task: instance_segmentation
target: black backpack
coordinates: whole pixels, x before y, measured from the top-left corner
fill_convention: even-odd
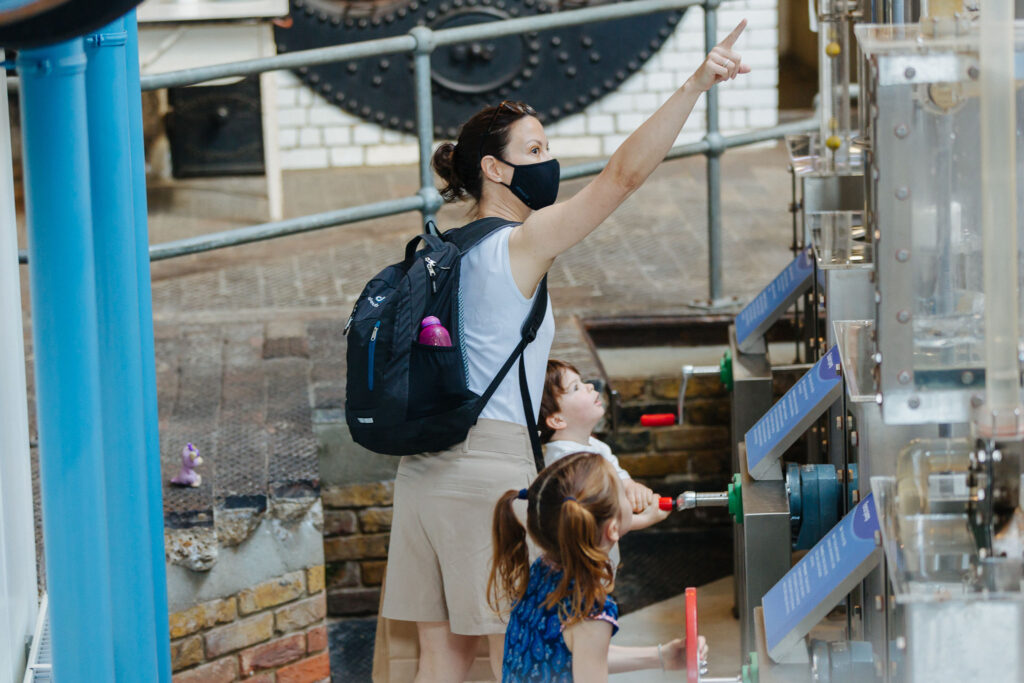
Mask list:
[[[398,456],[440,451],[464,441],[477,418],[513,364],[519,358],[520,389],[538,471],[543,464],[533,410],[528,392],[522,355],[526,346],[533,341],[546,312],[547,296],[546,276],[540,283],[534,303],[522,328],[520,341],[482,396],[468,389],[466,352],[460,332],[462,326],[459,291],[461,257],[493,231],[516,223],[500,218],[484,218],[437,236],[426,232],[408,242],[403,261],[387,267],[366,284],[346,325],[347,353],[346,421],[355,442],[374,452]],[[428,346],[417,343],[421,321],[428,316],[436,316],[450,333],[452,347]]]

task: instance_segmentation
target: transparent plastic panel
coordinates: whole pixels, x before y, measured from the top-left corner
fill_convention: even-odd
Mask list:
[[[812,212],[805,215],[805,222],[813,240],[819,267],[825,268],[838,266],[871,264],[871,246],[866,237],[862,211]]]
[[[971,567],[971,560],[976,554],[976,546],[968,524],[970,448],[966,440],[942,439],[919,439],[910,442],[898,455],[894,507],[896,530],[904,558],[902,566],[906,583],[928,586],[947,583],[960,584]]]
[[[914,268],[912,313],[914,337],[914,371],[919,386],[940,382],[962,382],[959,374],[921,372],[932,370],[955,370],[981,367],[984,361],[983,328],[984,309],[981,228],[979,128],[979,100],[963,95],[960,84],[932,84],[928,86],[907,87],[908,95],[917,98],[917,120],[912,128],[916,172],[910,175],[908,186],[894,188],[896,200],[912,202],[911,240]]]

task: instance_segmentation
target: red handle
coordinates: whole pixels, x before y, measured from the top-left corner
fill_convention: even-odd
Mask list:
[[[686,635],[686,656],[687,678],[688,683],[699,683],[699,668],[697,620],[697,593],[695,587],[687,587],[685,591]]]
[[[667,511],[673,511],[675,508],[675,500],[670,497],[659,497],[659,506],[660,510]]]
[[[677,420],[676,415],[672,413],[662,413],[660,414],[647,414],[641,415],[641,419],[640,421],[642,426],[670,426],[676,424]]]

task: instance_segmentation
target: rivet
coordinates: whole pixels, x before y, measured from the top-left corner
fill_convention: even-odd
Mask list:
[[[909,127],[905,124],[901,123],[896,126],[895,130],[895,134],[898,138],[902,138],[906,137],[909,133]]]
[[[971,396],[970,401],[972,408],[978,408],[982,406],[984,402],[982,395],[976,393]]]
[[[898,312],[896,317],[898,322],[903,323],[907,323],[910,319],[910,313],[905,309],[903,309]]]
[[[920,407],[921,401],[918,396],[914,395],[909,398],[907,403],[910,408],[915,410]]]
[[[904,73],[905,77],[909,80],[914,78],[916,74],[916,70],[912,67],[907,67]]]
[[[964,371],[961,376],[961,380],[962,384],[967,385],[973,384],[975,378],[973,372],[969,371]]]
[[[875,364],[880,365],[882,362],[882,353],[880,352],[876,352],[872,357]]]
[[[896,260],[902,263],[907,261],[909,258],[909,250],[905,249],[906,248],[902,248],[896,251]]]
[[[908,188],[902,186],[896,189],[895,194],[896,198],[900,200],[904,200],[908,198],[910,193]]]
[[[911,380],[911,373],[905,370],[901,370],[897,375],[897,379],[900,384],[908,384]]]
[[[881,303],[881,293],[880,291],[876,289],[874,295],[875,302],[876,304]]]
[[[976,66],[972,66],[968,68],[967,73],[970,79],[977,80],[980,75],[979,70]]]
[[[998,463],[1002,461],[1002,455],[1001,451],[997,449],[992,452],[992,458],[993,462]]]

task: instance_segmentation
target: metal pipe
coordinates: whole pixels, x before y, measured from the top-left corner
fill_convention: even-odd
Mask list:
[[[147,76],[142,79],[142,90],[150,90],[196,84],[225,77],[250,75],[267,71],[288,69],[404,52],[414,52],[417,48],[416,40],[411,34],[322,48],[299,51],[277,56],[188,69]],[[475,40],[487,39],[609,20],[680,9],[704,4],[704,0],[636,0],[628,3],[620,3],[541,15],[537,15],[441,30],[433,32],[435,47]]]
[[[216,233],[150,246],[150,259],[156,261],[305,232],[414,211],[422,211],[426,201],[422,195],[409,197],[353,207]],[[724,148],[732,148],[774,140],[790,135],[814,130],[817,124],[813,118],[764,129],[723,137]],[[606,159],[563,167],[560,177],[563,181],[588,177],[600,173],[609,161]],[[666,160],[685,158],[706,153],[710,146],[705,140],[673,147],[666,156]],[[19,263],[27,264],[27,252],[18,251]]]
[[[126,101],[130,139],[131,187],[138,308],[145,452],[145,485],[147,489],[149,536],[153,583],[151,593],[156,631],[156,648],[159,683],[171,683],[171,663],[168,630],[161,625],[169,623],[166,575],[161,471],[152,304],[143,127],[138,48],[138,31],[135,9],[124,16],[127,39],[124,55],[126,66]]]
[[[676,509],[680,510],[693,509],[699,507],[724,507],[728,506],[729,500],[729,496],[728,492],[707,492],[685,491],[676,498]]]
[[[281,221],[268,223],[178,240],[152,246],[149,251],[151,262],[160,260],[301,233],[323,228],[413,211],[422,210],[425,205],[423,197],[417,195],[399,199],[389,200]]]
[[[434,220],[436,211],[443,205],[441,196],[435,187],[430,165],[433,137],[433,100],[431,86],[431,54],[434,48],[434,38],[436,34],[427,27],[417,26],[410,31],[417,44],[414,56],[414,94],[417,118],[418,158],[420,177],[420,190],[418,194],[424,201],[421,209],[424,232],[428,231],[428,225]]]
[[[0,471],[0,519],[3,523],[0,551],[0,594],[5,608],[0,616],[0,680],[19,680],[26,664],[25,649],[20,645],[32,636],[37,617],[37,582],[33,517],[29,430],[28,425],[20,279],[18,269],[13,260],[17,252],[17,226],[15,213],[13,167],[8,105],[5,99],[0,105],[0,350],[0,402]],[[5,93],[6,70],[0,70],[0,93]],[[0,62],[5,58],[0,48]]]
[[[415,47],[415,39],[409,34],[398,36],[293,52],[281,55],[180,70],[144,76],[141,80],[141,88],[145,91],[196,84],[227,77],[254,75],[269,71],[283,70],[391,54],[411,52]]]
[[[99,346],[100,407],[106,482],[106,514],[110,560],[110,580],[118,589],[112,592],[112,637],[117,681],[157,679],[155,607],[149,597],[154,584],[147,497],[145,435],[142,398],[140,343],[130,145],[127,102],[125,51],[127,36],[123,19],[118,19],[84,37],[87,65],[85,77],[89,152],[91,187],[97,321]]]
[[[709,300],[711,304],[720,298],[722,289],[721,262],[721,195],[720,156],[723,150],[722,137],[719,132],[718,91],[716,84],[706,92],[706,131],[705,140],[710,148],[706,153],[707,182],[708,248],[708,272]],[[709,1],[704,7],[704,38],[706,55],[717,43],[717,1]]]
[[[102,444],[96,302],[85,88],[86,61],[81,38],[50,46],[20,51],[17,62],[21,83],[22,122],[32,311],[38,426],[40,437],[39,458],[47,582],[49,595],[54,679],[71,682],[114,681],[109,553],[105,513],[106,490]]]

